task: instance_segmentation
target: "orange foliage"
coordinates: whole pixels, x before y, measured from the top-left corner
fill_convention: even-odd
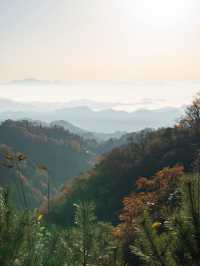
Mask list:
[[[151,212],[156,211],[157,205],[159,204],[161,205],[167,202],[162,203],[162,198],[169,195],[174,189],[174,185],[177,180],[184,174],[184,170],[183,166],[177,165],[171,168],[167,167],[156,173],[155,176],[149,179],[142,177],[137,180],[136,185],[139,190],[143,190],[143,192],[137,192],[123,199],[123,209],[119,217],[121,224],[116,227],[114,231],[115,236],[118,237],[123,238],[128,235],[133,235],[135,230],[137,230],[136,221],[141,214],[146,210],[150,210]]]
[[[154,186],[155,182],[154,184],[154,180],[148,180],[147,178],[143,177],[139,178],[136,182],[136,185],[138,189],[148,189]]]
[[[124,207],[123,211],[119,217],[121,221],[125,221],[127,223],[132,223],[132,221],[142,213],[144,209],[146,204],[150,202],[154,202],[155,200],[155,195],[154,191],[153,193],[148,192],[146,193],[142,192],[144,193],[133,194],[132,196],[126,197],[124,198],[123,203]]]
[[[138,189],[144,189],[146,190],[156,188],[166,188],[171,182],[176,181],[178,177],[182,176],[184,172],[184,167],[180,165],[175,165],[177,166],[171,167],[173,168],[167,167],[156,173],[154,177],[150,179],[148,179],[144,177],[139,178],[136,182],[136,185]]]
[[[156,173],[155,180],[159,183],[159,187],[162,188],[167,188],[170,183],[177,180],[177,178],[178,178],[183,175],[184,171],[184,167],[180,165],[177,165],[171,168],[167,167],[160,171]]]

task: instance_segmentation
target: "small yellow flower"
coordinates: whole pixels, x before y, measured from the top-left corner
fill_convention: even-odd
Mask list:
[[[41,221],[43,217],[42,213],[41,215],[40,213],[37,218],[38,221]]]
[[[154,222],[152,225],[152,229],[154,229],[158,230],[161,226],[162,224],[159,222]]]

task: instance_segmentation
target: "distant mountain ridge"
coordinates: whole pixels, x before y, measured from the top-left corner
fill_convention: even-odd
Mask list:
[[[29,79],[17,80],[13,80],[8,82],[0,83],[1,86],[1,84],[6,85],[17,85],[24,86],[22,85],[26,86],[29,85],[27,86],[34,85],[51,85],[49,84],[53,85],[55,83],[47,80],[41,80],[33,78],[27,78]]]
[[[49,124],[51,127],[55,126],[59,127],[63,127],[65,129],[70,131],[71,133],[76,134],[84,138],[85,139],[91,139],[95,140],[99,142],[106,141],[113,138],[113,139],[117,139],[122,137],[122,136],[126,134],[126,132],[125,131],[121,131],[110,133],[103,133],[91,132],[80,128],[68,122],[63,120],[58,120],[60,121],[54,121]]]
[[[41,120],[50,123],[54,121],[66,121],[88,132],[106,133],[121,132],[119,131],[128,132],[138,131],[147,128],[156,128],[170,126],[174,125],[176,120],[181,117],[184,111],[184,108],[168,107],[153,110],[141,109],[132,112],[118,111],[111,109],[106,109],[98,111],[93,110],[87,106],[79,106],[71,107],[67,106],[67,103],[43,103],[35,103],[25,104],[7,100],[0,100],[0,120],[12,119],[16,120],[21,119]]]

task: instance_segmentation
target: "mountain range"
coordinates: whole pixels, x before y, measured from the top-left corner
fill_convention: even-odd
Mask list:
[[[110,133],[123,131],[123,132],[131,132],[141,130],[145,128],[156,128],[174,125],[177,119],[181,117],[184,111],[184,107],[180,108],[172,107],[167,107],[153,110],[145,109],[141,109],[132,112],[120,111],[111,109],[95,110],[85,105],[83,106],[76,106],[76,104],[72,102],[68,105],[68,103],[40,103],[36,102],[30,103],[23,103],[2,99],[0,101],[0,120],[13,119],[15,120],[24,119],[40,120],[49,123],[62,120],[70,123],[85,130],[85,131],[110,134]]]

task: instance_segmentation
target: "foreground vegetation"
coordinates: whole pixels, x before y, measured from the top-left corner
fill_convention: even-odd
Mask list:
[[[112,266],[122,265],[121,260],[121,256],[119,243],[114,237],[112,233],[113,229],[112,225],[103,223],[97,221],[94,212],[94,206],[90,203],[81,203],[75,206],[76,212],[74,224],[72,227],[65,229],[55,228],[46,223],[42,214],[36,212],[24,211],[18,212],[10,207],[8,201],[8,193],[2,190],[0,194],[0,265],[22,265],[33,266],[46,265],[59,266],[63,265],[70,266],[89,265],[93,266],[98,265]]]
[[[183,167],[179,166],[171,168],[165,168],[150,179],[140,178],[137,183],[138,191],[123,199],[124,207],[120,215],[121,223],[115,227],[108,223],[104,223],[97,220],[95,214],[95,207],[93,203],[86,202],[82,202],[74,206],[75,210],[75,217],[73,225],[66,228],[62,228],[49,224],[45,217],[37,211],[33,212],[27,210],[21,211],[14,210],[9,204],[8,193],[2,189],[0,193],[0,265],[5,266],[17,265],[38,266],[50,265],[81,266],[95,266],[158,265],[165,266],[170,265],[179,266],[200,265],[200,259],[199,253],[200,243],[200,175],[198,171],[191,176],[185,176],[183,172]]]

